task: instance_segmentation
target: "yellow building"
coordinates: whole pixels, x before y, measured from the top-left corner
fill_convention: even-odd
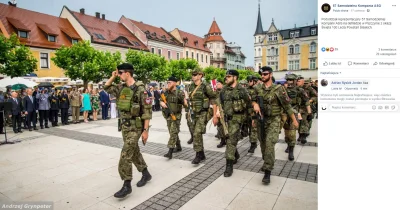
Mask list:
[[[289,71],[293,73],[302,75],[307,78],[317,79],[318,59],[318,53],[317,49],[318,39],[318,26],[315,22],[311,25],[300,27],[296,27],[296,24],[293,28],[282,30],[278,30],[274,23],[273,18],[271,24],[267,31],[263,31],[260,12],[260,7],[258,17],[256,31],[254,35],[255,61],[254,65],[256,70],[263,66],[270,66],[274,71],[274,75],[278,75],[278,78],[282,78]]]
[[[0,31],[4,36],[8,37],[14,33],[17,34],[21,42],[27,46],[29,46],[34,56],[38,61],[37,68],[33,73],[37,74],[40,77],[54,77],[59,78],[65,77],[63,70],[59,68],[52,62],[51,58],[55,56],[55,50],[63,46],[70,46],[82,39],[81,38],[72,26],[67,19],[18,8],[16,4],[10,4],[8,5],[0,3]],[[61,85],[64,82],[60,82]]]

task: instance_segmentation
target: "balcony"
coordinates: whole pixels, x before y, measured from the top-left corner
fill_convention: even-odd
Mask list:
[[[309,58],[317,58],[317,53],[315,52],[310,52],[309,54]]]
[[[226,62],[227,59],[223,57],[214,57],[210,58],[211,62]]]

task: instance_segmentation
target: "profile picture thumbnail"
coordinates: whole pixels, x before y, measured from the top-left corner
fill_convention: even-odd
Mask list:
[[[327,3],[324,3],[321,8],[323,12],[327,13],[331,10],[331,6]]]
[[[328,81],[326,79],[322,79],[321,81],[321,85],[324,87],[328,85]]]

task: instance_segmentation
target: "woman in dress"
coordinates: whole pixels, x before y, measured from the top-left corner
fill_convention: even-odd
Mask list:
[[[100,97],[98,93],[97,89],[95,89],[91,91],[91,100],[92,106],[93,112],[92,110],[94,121],[97,121],[97,117],[99,109],[100,99]]]
[[[84,122],[86,123],[89,121],[87,120],[89,111],[91,111],[92,110],[91,105],[90,97],[89,93],[89,89],[85,88],[87,89],[84,89],[83,97],[83,101],[82,103],[83,109],[82,107],[83,112]]]

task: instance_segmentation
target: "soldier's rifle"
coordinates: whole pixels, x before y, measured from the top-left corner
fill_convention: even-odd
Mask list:
[[[228,136],[229,134],[228,128],[226,122],[227,122],[225,118],[225,114],[222,108],[223,98],[222,94],[220,94],[220,101],[217,100],[217,104],[220,115],[220,122],[223,128],[224,137]]]
[[[183,92],[185,93],[185,97],[187,102],[188,108],[188,120],[189,122],[193,122],[194,114],[192,107],[192,104],[190,98],[189,99],[188,94],[186,90]]]
[[[265,112],[264,108],[263,99],[261,96],[257,96],[257,104],[258,104],[260,109],[260,113],[258,114],[256,113],[255,119],[259,120],[258,121],[257,126],[258,126],[257,133],[258,131],[258,136],[260,141],[264,141],[265,139],[265,121],[264,117]]]
[[[170,109],[165,95],[163,94],[165,93],[161,94],[161,98],[164,103],[166,104],[167,108],[164,108],[164,111],[167,116],[169,115],[173,121],[176,121],[176,117],[172,111]]]

